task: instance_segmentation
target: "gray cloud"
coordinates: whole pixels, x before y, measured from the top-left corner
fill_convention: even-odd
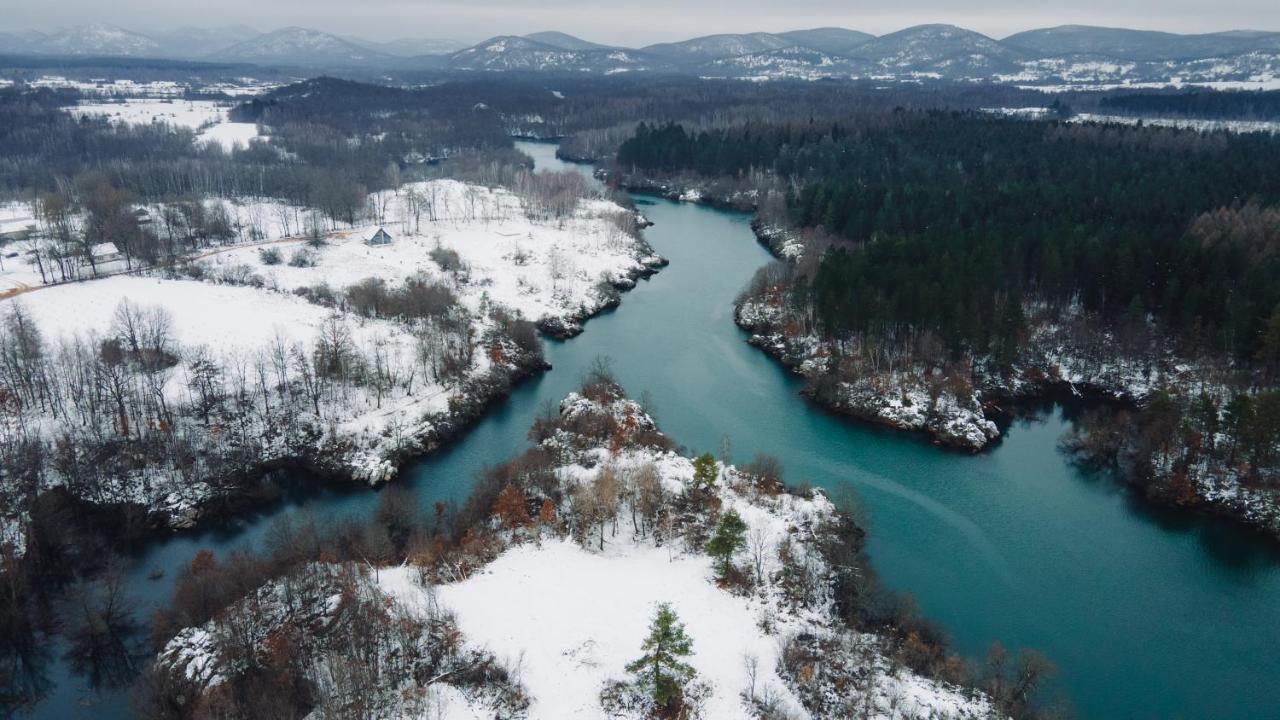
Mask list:
[[[945,0],[883,0],[876,2],[837,0],[654,0],[622,3],[597,0],[441,0],[121,0],[0,0],[0,31],[21,28],[47,29],[90,22],[105,22],[143,31],[188,25],[246,24],[265,30],[292,24],[377,38],[444,37],[475,41],[491,35],[557,29],[601,42],[635,45],[719,32],[774,31],[832,25],[881,34],[928,21],[954,23],[998,38],[1028,28],[1071,23],[1130,27],[1181,32],[1206,32],[1234,29],[1280,30],[1280,2],[1273,0],[1076,0],[1072,2],[1034,3],[1027,0],[989,0],[980,4]]]

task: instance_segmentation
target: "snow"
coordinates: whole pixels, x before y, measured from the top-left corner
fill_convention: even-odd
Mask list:
[[[144,277],[120,276],[53,286],[22,294],[18,300],[28,311],[48,342],[110,333],[117,307],[125,300],[140,308],[162,307],[170,314],[173,338],[185,365],[199,357],[192,352],[203,347],[212,359],[226,366],[265,353],[281,339],[286,347],[311,347],[334,312],[294,296],[250,287]],[[333,423],[332,431],[351,445],[343,460],[355,479],[375,484],[386,481],[398,470],[390,459],[402,450],[401,445],[432,426],[431,416],[449,409],[448,388],[422,380],[411,394],[397,385],[381,399],[364,390],[345,398],[340,406],[326,409]],[[385,320],[367,320],[340,314],[339,319],[349,333],[353,347],[368,355],[372,347],[380,347],[391,367],[410,367],[415,359],[415,341],[408,326]],[[156,510],[171,509],[180,522],[190,522],[192,499],[148,497],[126,488],[124,499]],[[188,395],[186,371],[171,373],[164,387],[164,395],[178,405]],[[476,353],[467,376],[477,377],[492,366],[487,353]],[[290,452],[286,447],[271,452]]]
[[[271,200],[211,200],[225,205],[244,244],[210,250],[193,260],[208,272],[190,274],[200,279],[178,279],[143,268],[127,274],[124,260],[98,264],[98,279],[43,285],[27,263],[12,257],[0,272],[0,314],[22,305],[52,352],[66,342],[111,336],[120,304],[126,301],[141,311],[165,310],[176,366],[159,375],[161,396],[178,410],[176,427],[198,438],[208,437],[190,411],[192,363],[205,359],[226,370],[264,361],[273,349],[306,355],[325,328],[349,338],[351,351],[364,362],[377,356],[393,380],[387,388],[355,384],[289,416],[308,432],[279,433],[273,417],[252,415],[244,429],[259,461],[318,456],[338,475],[377,485],[392,478],[406,458],[433,450],[440,438],[482,403],[505,391],[510,378],[533,371],[532,359],[497,329],[498,317],[488,311],[500,303],[531,319],[554,320],[546,332],[576,328],[587,317],[619,299],[616,291],[601,282],[624,287],[656,263],[644,241],[619,229],[617,219],[630,220],[630,212],[603,200],[585,200],[563,218],[529,219],[521,200],[510,193],[443,180],[408,187],[431,198],[431,217],[413,221],[415,233],[401,233],[411,219],[386,224],[394,239],[390,245],[370,247],[359,240],[363,226],[331,232],[322,247],[312,250],[296,239],[271,237],[303,230],[304,212]],[[470,329],[460,338],[440,329],[442,341],[469,347],[467,366],[447,375],[427,368],[420,352],[422,324],[364,317],[310,302],[292,290],[324,283],[337,292],[374,276],[394,287],[414,275],[424,275],[455,293]],[[208,483],[178,476],[165,468],[142,467],[92,499],[96,502],[128,502],[144,507],[175,528],[192,525],[219,490]],[[18,425],[0,429],[46,440],[67,431],[61,420],[33,406]],[[260,251],[275,248],[286,262],[298,251],[314,254],[314,267],[267,266]],[[455,247],[463,266],[447,272],[431,257],[433,249]],[[0,542],[22,533],[22,516],[0,526]],[[30,212],[15,203],[0,209],[0,217],[16,219]],[[387,210],[398,212],[406,196],[383,196]],[[52,470],[41,479],[48,487],[66,483]],[[301,382],[292,369],[286,382]]]
[[[1069,122],[1080,123],[1097,123],[1135,125],[1141,123],[1145,125],[1194,130],[1200,132],[1226,131],[1234,133],[1255,133],[1259,132],[1273,134],[1280,133],[1280,122],[1270,121],[1218,120],[1179,118],[1140,117],[1081,113],[1070,118]]]
[[[657,603],[670,602],[692,638],[694,654],[689,661],[714,690],[705,707],[706,718],[740,717],[746,711],[738,695],[746,686],[743,656],[759,656],[761,668],[771,669],[777,666],[778,650],[776,640],[761,633],[750,603],[718,589],[711,581],[711,558],[685,555],[670,559],[668,549],[630,545],[605,556],[588,552],[566,539],[513,548],[467,582],[437,587],[439,600],[457,615],[460,628],[471,641],[487,647],[499,657],[524,657],[522,677],[533,699],[530,720],[600,717],[598,696],[607,679],[626,677],[625,665],[637,656]],[[763,673],[780,693],[786,690],[775,672]],[[520,607],[513,607],[512,598],[521,598]],[[792,711],[800,710],[798,702],[792,700]]]
[[[507,191],[482,188],[446,179],[406,185],[399,193],[386,193],[386,222],[332,232],[316,253],[315,267],[265,266],[256,248],[234,248],[214,255],[202,261],[212,268],[246,264],[265,277],[269,286],[286,290],[326,283],[338,290],[370,277],[383,278],[391,287],[420,272],[437,277],[448,276],[430,256],[438,248],[456,251],[467,268],[460,290],[465,302],[475,310],[488,303],[499,303],[532,320],[552,319],[571,325],[600,309],[609,300],[599,294],[600,281],[625,286],[656,261],[641,242],[618,231],[609,218],[627,213],[614,203],[598,200],[582,201],[574,214],[562,222],[529,220],[518,198]],[[281,237],[284,229],[274,222],[283,208],[269,203],[245,206],[243,214],[259,216],[268,239]],[[382,226],[394,237],[390,245],[365,246],[362,237]],[[414,192],[433,208],[416,219],[408,215],[407,195]],[[303,246],[303,239],[284,240],[276,245],[285,258]]]
[[[133,98],[118,102],[86,102],[66,109],[76,117],[89,116],[94,117],[105,116],[113,122],[136,124],[149,124],[155,122],[164,122],[173,126],[194,129],[222,121],[225,117],[225,110],[219,103],[209,101],[172,100],[137,98]]]
[[[296,297],[238,286],[214,284],[188,280],[172,280],[144,277],[118,276],[85,282],[52,286],[23,295],[19,300],[32,315],[40,330],[51,338],[93,332],[103,335],[109,331],[117,306],[126,299],[138,306],[162,306],[171,313],[176,342],[185,347],[204,345],[222,352],[251,352],[266,348],[279,334],[288,342],[310,344],[330,311]],[[394,327],[389,323],[369,322],[354,332],[368,335],[379,329],[389,331]]]
[[[198,140],[204,142],[216,142],[229,151],[237,146],[246,147],[255,139],[263,138],[256,123],[220,122],[214,126],[203,131],[197,136]]]
[[[257,124],[251,123],[236,123],[228,121],[226,105],[215,101],[142,98],[129,98],[121,102],[86,102],[66,109],[76,117],[89,116],[107,117],[113,123],[148,124],[161,122],[174,126],[198,131],[197,140],[203,142],[216,142],[229,151],[238,145],[246,146],[253,140],[260,137]]]
[[[37,224],[31,205],[27,203],[11,202],[0,204],[0,234],[20,231],[35,228]]]
[[[90,254],[95,258],[99,258],[118,255],[119,251],[115,244],[110,242],[94,244],[90,250]]]

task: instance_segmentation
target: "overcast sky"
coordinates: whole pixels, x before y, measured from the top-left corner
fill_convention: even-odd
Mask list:
[[[389,40],[402,37],[433,37],[477,41],[496,34],[520,34],[553,28],[610,44],[636,45],[721,32],[776,31],[831,25],[882,34],[915,24],[938,22],[958,24],[999,38],[1029,28],[1072,23],[1187,32],[1205,32],[1235,29],[1280,30],[1280,0],[1055,0],[1051,4],[1029,0],[990,0],[975,2],[951,0],[649,0],[311,0],[0,0],[0,30],[27,28],[45,30],[92,22],[106,22],[142,31],[187,25],[247,24],[263,31],[295,25]]]

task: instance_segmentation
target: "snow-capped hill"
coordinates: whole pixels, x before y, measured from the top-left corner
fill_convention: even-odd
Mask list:
[[[769,33],[751,33],[749,34],[723,34],[706,36],[679,42],[656,44],[641,48],[646,52],[680,61],[704,61],[780,49],[797,44],[792,40]]]
[[[871,40],[851,50],[849,54],[856,58],[865,60],[885,74],[899,75],[906,73],[953,78],[987,77],[1017,67],[1022,54],[987,36],[952,25],[934,24],[916,26]]]
[[[331,66],[364,65],[390,61],[390,56],[370,50],[331,34],[300,27],[289,27],[264,34],[219,50],[212,55],[215,59],[262,63]]]
[[[827,53],[807,47],[793,46],[787,48],[718,59],[706,65],[703,74],[709,76],[747,77],[758,78],[789,78],[814,79],[854,75],[858,64],[846,57]]]
[[[40,40],[37,46],[32,49],[43,54],[85,56],[147,56],[157,54],[161,46],[154,40],[144,35],[111,25],[103,24],[91,24],[76,27],[53,34]]]
[[[582,50],[570,50],[520,36],[499,36],[448,56],[448,65],[454,69],[469,70],[504,71],[592,72],[606,73],[656,69],[666,65],[662,61],[633,50],[618,48],[602,48]]]
[[[845,55],[853,48],[875,38],[875,36],[868,33],[836,27],[826,27],[777,33],[779,37],[785,38],[797,45],[834,55]]]

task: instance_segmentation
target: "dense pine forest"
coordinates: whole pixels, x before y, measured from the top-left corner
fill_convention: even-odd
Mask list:
[[[1169,130],[1039,123],[935,112],[873,116],[854,123],[759,125],[691,134],[678,125],[643,127],[618,152],[619,165],[653,171],[690,170],[706,176],[743,176],[761,168],[790,183],[785,201],[790,223],[850,242],[827,254],[806,288],[821,324],[831,335],[904,326],[933,329],[955,350],[987,348],[1003,334],[1018,331],[1018,304],[1030,297],[1062,305],[1076,300],[1121,327],[1142,324],[1148,312],[1163,322],[1186,348],[1219,350],[1241,359],[1257,358],[1276,370],[1280,333],[1268,331],[1280,309],[1280,248],[1268,208],[1280,200],[1280,141],[1264,135],[1199,135]]]

